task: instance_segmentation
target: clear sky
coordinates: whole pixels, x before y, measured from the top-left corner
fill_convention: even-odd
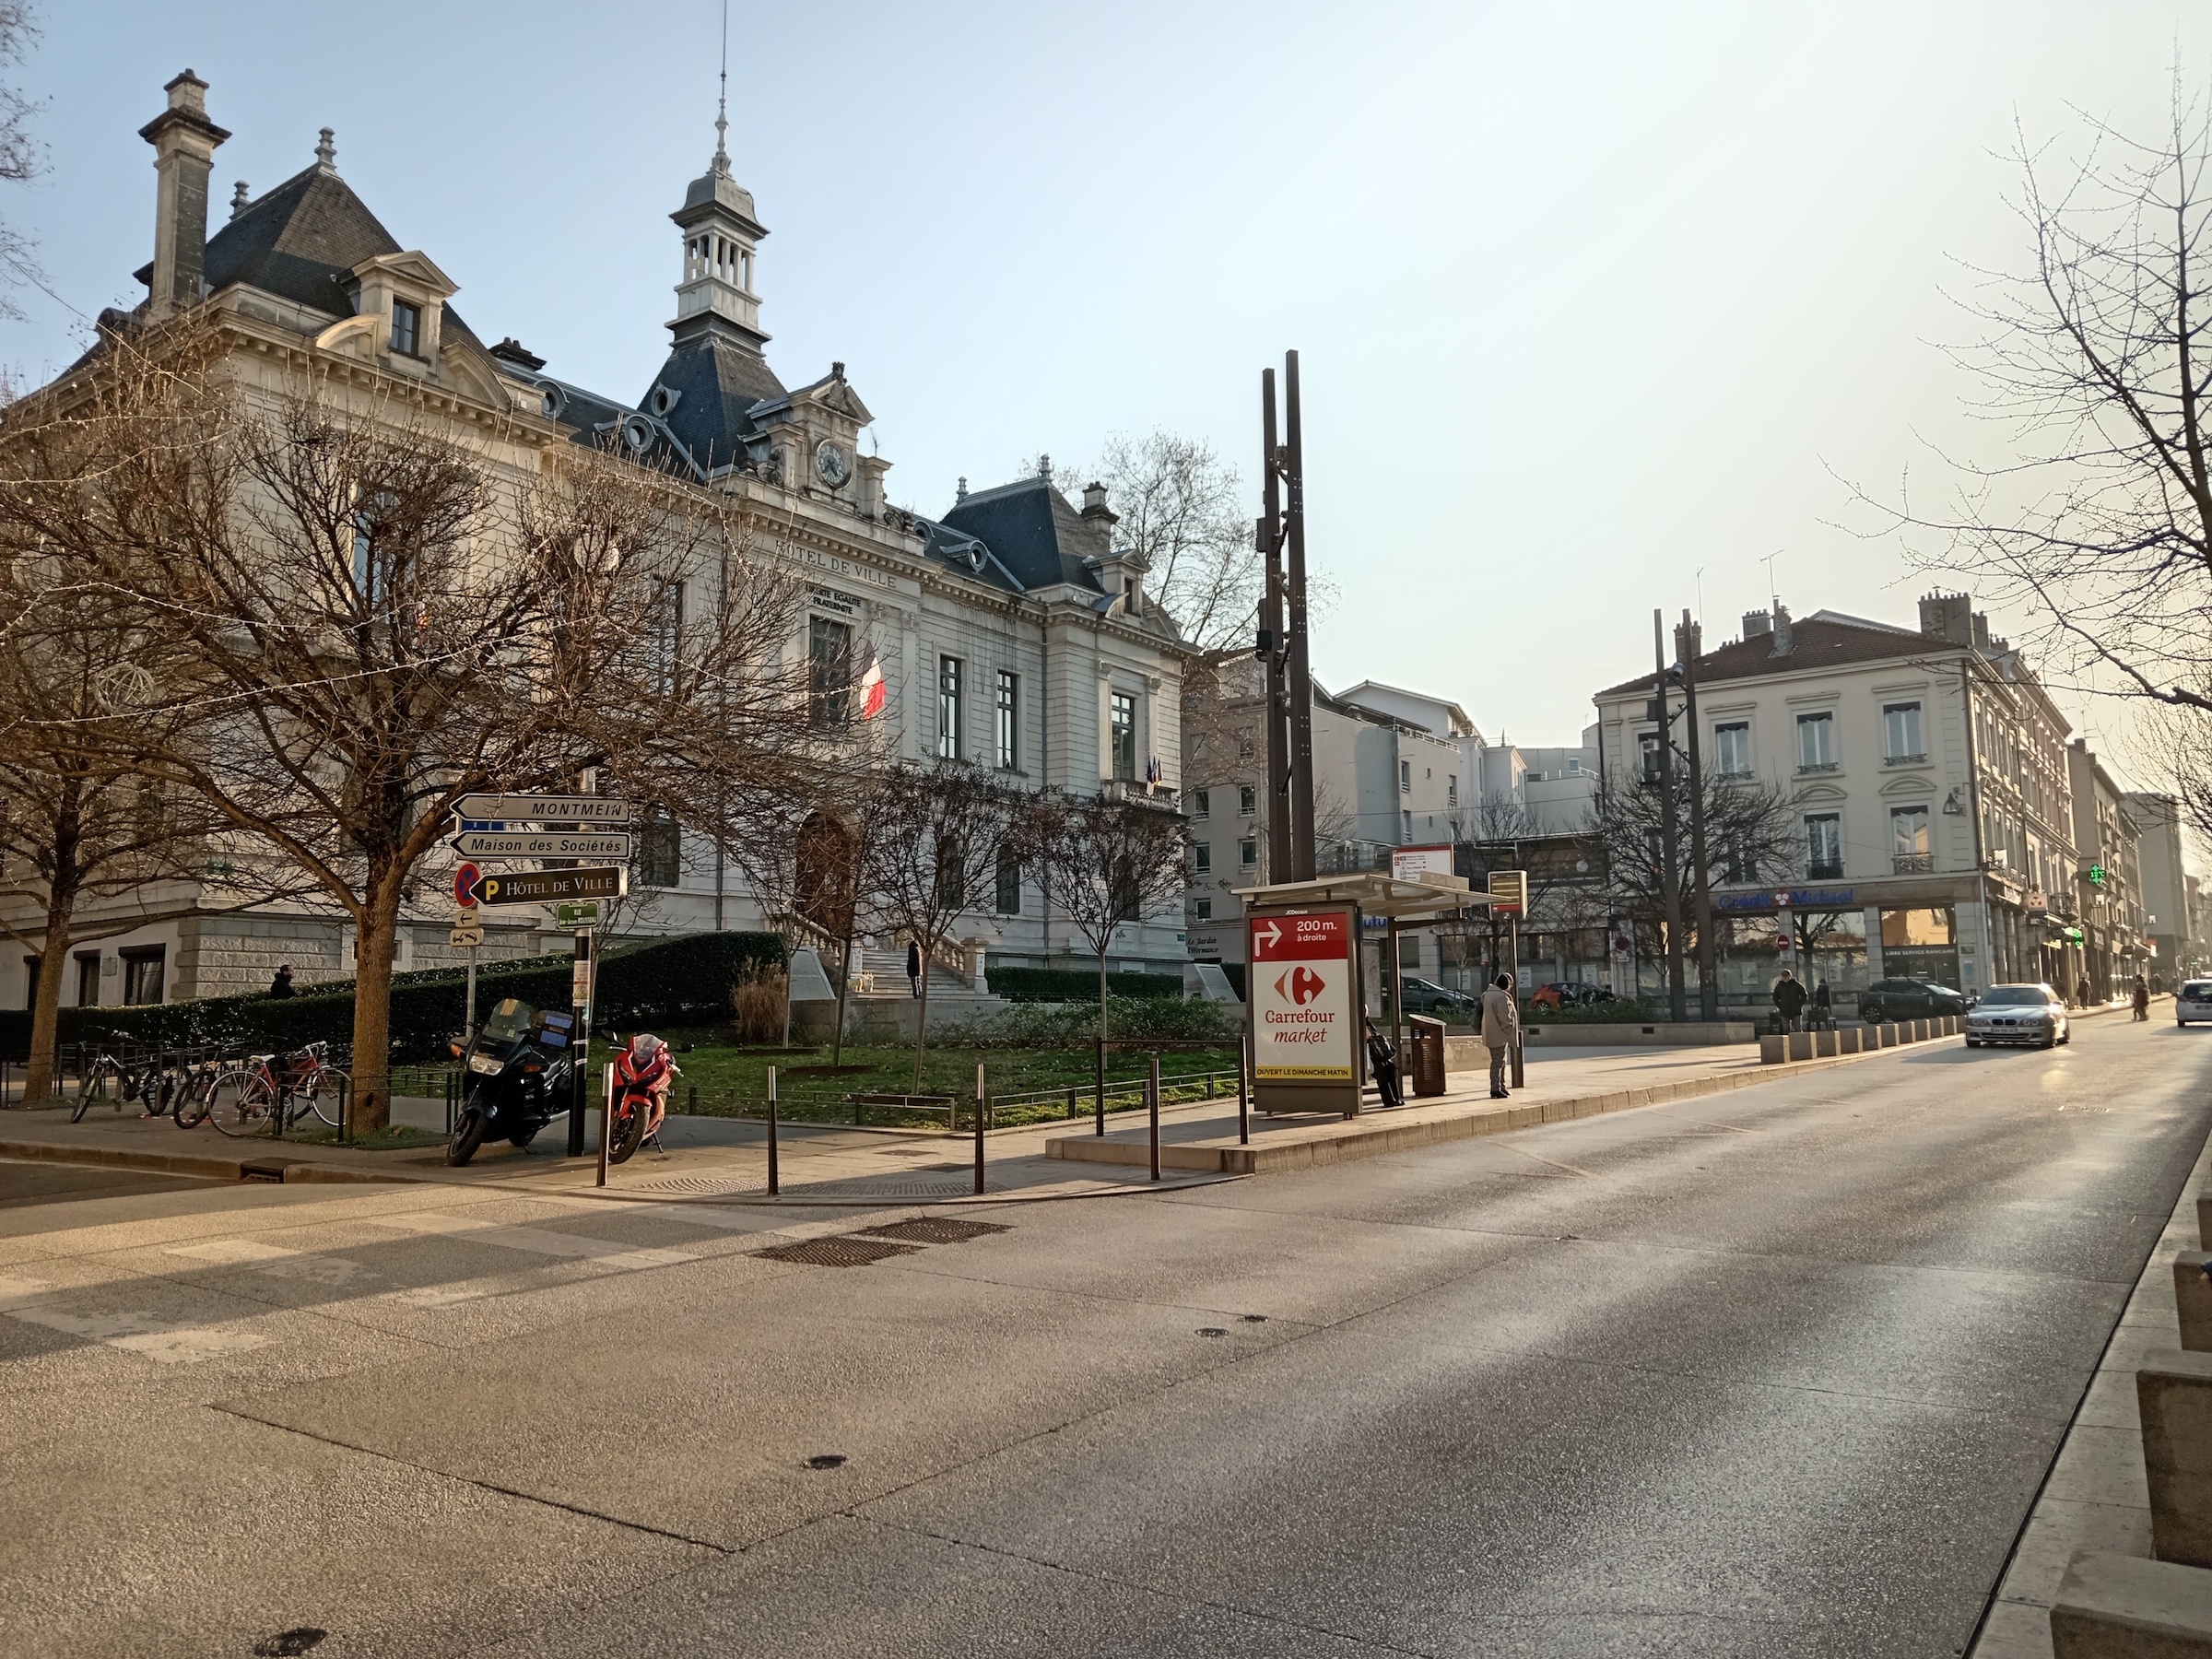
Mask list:
[[[1260,368],[1302,352],[1312,556],[1340,590],[1313,649],[1324,684],[1375,678],[1446,694],[1519,743],[1572,742],[1596,689],[1650,665],[1650,610],[1699,606],[1715,642],[1774,588],[1799,615],[1826,606],[1911,623],[1924,582],[1892,547],[1849,535],[1846,479],[1936,488],[1936,444],[1987,448],[1997,437],[1962,416],[1970,384],[1936,347],[1970,332],[1949,292],[1971,293],[1968,264],[2018,265],[2024,238],[2006,206],[2016,120],[2034,140],[2072,135],[2075,105],[2142,132],[2164,119],[2175,56],[2212,76],[2212,7],[2120,0],[1710,5],[869,4],[775,6],[732,0],[731,153],[771,231],[758,271],[772,364],[794,385],[841,361],[873,412],[895,500],[935,513],[1041,452],[1081,458],[1107,433],[1164,428],[1207,438],[1254,479]],[[515,335],[561,377],[635,399],[664,357],[680,246],[666,216],[712,150],[720,0],[382,2],[370,8],[220,1],[41,0],[42,39],[21,74],[53,166],[0,207],[37,236],[55,295],[23,294],[28,322],[0,324],[0,359],[38,378],[75,354],[89,314],[144,295],[128,275],[152,253],[154,176],[137,131],[187,65],[210,82],[209,113],[235,135],[217,156],[218,203],[242,176],[257,194],[310,163],[318,126],[336,129],[337,166],[404,246],[422,249],[461,285],[454,304],[485,340]]]

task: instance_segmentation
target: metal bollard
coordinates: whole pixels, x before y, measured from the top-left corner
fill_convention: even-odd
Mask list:
[[[976,1075],[976,1111],[975,1115],[973,1191],[979,1196],[984,1192],[985,1175],[985,1127],[986,1079],[984,1064],[978,1062]]]
[[[768,1147],[767,1189],[770,1196],[778,1196],[780,1192],[777,1134],[778,1124],[777,1103],[777,1068],[772,1064],[767,1068]]]
[[[1248,1035],[1240,1032],[1239,1042],[1238,1090],[1239,1145],[1249,1145],[1249,1065],[1247,1054]]]
[[[1149,1178],[1157,1182],[1160,1178],[1159,1100],[1159,1069],[1158,1053],[1148,1054],[1147,1078],[1146,1089],[1149,1129]]]

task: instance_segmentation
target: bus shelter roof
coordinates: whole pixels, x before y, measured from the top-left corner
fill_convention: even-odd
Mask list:
[[[1364,915],[1401,921],[1442,920],[1470,910],[1486,909],[1493,902],[1490,893],[1472,889],[1465,877],[1430,872],[1404,879],[1378,870],[1327,876],[1306,881],[1273,884],[1231,890],[1248,908],[1357,903]]]

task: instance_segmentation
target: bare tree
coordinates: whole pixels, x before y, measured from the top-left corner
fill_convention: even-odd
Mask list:
[[[46,147],[31,135],[30,123],[41,107],[13,86],[0,85],[0,182],[25,182],[45,171]],[[39,33],[29,0],[0,0],[0,64],[23,65]],[[0,272],[9,283],[41,285],[44,279],[34,257],[34,244],[24,232],[0,222]],[[24,313],[13,300],[0,295],[0,316],[20,319]]]
[[[1598,849],[1615,907],[1651,940],[1660,935],[1665,916],[1661,824],[1663,794],[1659,782],[1618,777],[1603,782],[1593,800],[1585,832]],[[1712,883],[1788,880],[1799,874],[1803,856],[1796,809],[1783,790],[1759,782],[1708,776],[1704,780],[1707,839]],[[1679,837],[1675,877],[1680,893],[1691,892],[1695,875],[1687,836]],[[1677,822],[1688,822],[1690,791],[1685,770],[1674,773]],[[1695,919],[1685,907],[1685,959],[1695,951]]]
[[[356,928],[355,1124],[368,1130],[388,1119],[389,982],[403,909],[464,793],[559,787],[586,771],[701,828],[728,795],[781,786],[791,753],[810,740],[785,661],[798,590],[755,561],[714,499],[626,463],[579,449],[528,475],[450,439],[413,405],[362,400],[341,383],[310,378],[285,394],[243,394],[226,371],[221,327],[203,314],[150,335],[111,334],[88,368],[13,407],[0,436],[0,545],[52,550],[85,592],[122,599],[162,666],[135,738],[137,769],[171,788],[194,793],[229,825],[288,859]]]
[[[1189,877],[1190,846],[1187,819],[1168,802],[1135,796],[1075,797],[1056,793],[1040,800],[1030,852],[1041,888],[1089,947],[1099,965],[1100,1036],[1110,1036],[1107,958],[1120,928],[1180,904]]]
[[[1952,355],[1983,383],[1977,412],[2009,430],[2017,454],[2001,464],[1956,461],[1960,486],[1945,510],[1925,512],[1909,500],[1884,503],[1857,491],[1928,567],[1963,572],[1987,598],[2025,606],[2036,616],[2048,672],[2073,676],[2076,685],[2182,712],[2183,748],[2200,753],[2212,743],[2212,113],[2186,93],[2177,72],[2166,132],[2140,142],[2095,119],[2085,123],[2086,158],[2062,166],[2022,138],[2017,151],[2022,188],[2015,205],[2032,253],[2024,271],[1984,273],[1987,298],[1971,308],[1985,332]]]
[[[871,910],[886,925],[919,947],[922,966],[912,1090],[920,1093],[925,1048],[930,963],[961,914],[980,910],[993,890],[1002,851],[1023,845],[1029,797],[1010,789],[971,762],[941,760],[926,768],[901,763],[884,770],[869,781],[864,848],[865,888]]]
[[[144,741],[138,728],[156,714],[144,706],[153,679],[146,662],[151,647],[112,595],[55,588],[62,561],[35,553],[0,557],[0,894],[29,901],[41,924],[33,936],[0,922],[0,932],[35,951],[40,966],[33,989],[25,1100],[44,1100],[53,1084],[63,965],[74,947],[188,914],[251,905],[290,895],[284,871],[244,855],[201,803],[139,773],[132,759]],[[105,903],[128,894],[135,900],[125,909]]]

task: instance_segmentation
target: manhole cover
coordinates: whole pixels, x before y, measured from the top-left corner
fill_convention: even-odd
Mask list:
[[[263,1659],[292,1659],[307,1653],[325,1639],[326,1631],[318,1628],[300,1627],[281,1632],[256,1642],[253,1652]]]
[[[821,1471],[833,1470],[843,1466],[848,1460],[845,1454],[824,1453],[812,1455],[806,1459],[806,1466],[812,1470]]]
[[[701,1174],[665,1177],[632,1183],[637,1190],[678,1193],[719,1193],[763,1191],[761,1183],[746,1178]]]
[[[862,1230],[855,1237],[875,1237],[921,1244],[948,1244],[968,1241],[977,1238],[1010,1230],[1006,1225],[932,1217],[915,1218]]]
[[[917,1253],[921,1247],[848,1236],[807,1240],[753,1252],[756,1257],[783,1262],[835,1267],[861,1266],[892,1256]]]
[[[850,1197],[881,1199],[925,1200],[956,1197],[972,1193],[972,1182],[922,1182],[897,1179],[856,1178],[783,1188],[785,1197]]]

